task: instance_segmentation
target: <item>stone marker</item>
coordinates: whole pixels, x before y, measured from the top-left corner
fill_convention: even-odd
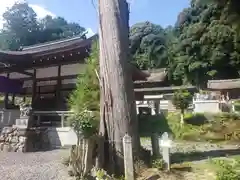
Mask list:
[[[162,135],[161,139],[160,144],[162,148],[162,156],[163,160],[167,167],[167,170],[170,170],[170,149],[172,146],[172,141],[173,140],[169,139],[168,133],[166,132],[165,131]]]
[[[124,158],[124,162],[125,178],[128,180],[133,180],[135,179],[134,172],[133,158],[132,145],[132,141],[131,137],[127,134],[123,137],[123,142]]]

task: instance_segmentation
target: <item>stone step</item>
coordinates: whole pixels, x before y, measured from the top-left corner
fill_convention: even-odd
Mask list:
[[[14,125],[11,127],[21,129],[26,129],[28,127],[25,125]]]

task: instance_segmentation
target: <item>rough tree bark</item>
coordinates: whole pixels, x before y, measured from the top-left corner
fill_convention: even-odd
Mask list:
[[[100,54],[100,75],[101,97],[101,105],[100,109],[101,115],[100,133],[105,137],[104,155],[105,167],[111,172],[116,173],[123,172],[123,151],[122,138],[127,132],[132,138],[134,155],[139,155],[140,143],[136,113],[135,97],[134,97],[132,77],[128,61],[129,59],[129,14],[128,3],[124,0],[99,0],[99,20],[100,28],[99,32]]]

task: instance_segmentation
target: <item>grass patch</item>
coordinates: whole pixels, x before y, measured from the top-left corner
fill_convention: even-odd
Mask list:
[[[211,114],[193,114],[189,113],[185,115],[185,122],[184,127],[180,125],[180,113],[170,113],[166,116],[162,115],[156,116],[152,116],[146,115],[139,117],[139,128],[141,137],[150,137],[152,133],[162,134],[163,132],[167,132],[171,134],[176,140],[199,141],[206,141],[214,143],[219,143],[228,141],[229,142],[240,141],[240,115],[231,113]]]

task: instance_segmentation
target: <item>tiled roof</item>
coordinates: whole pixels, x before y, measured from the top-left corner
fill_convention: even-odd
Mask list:
[[[209,80],[208,83],[207,87],[210,89],[214,89],[218,90],[223,89],[236,89],[240,88],[240,79],[229,79],[227,80]]]
[[[167,77],[167,73],[166,68],[158,68],[160,69],[155,69],[143,71],[146,74],[148,74],[148,76],[146,80],[144,81],[135,81],[135,83],[153,82],[161,82],[165,81],[166,77]]]

